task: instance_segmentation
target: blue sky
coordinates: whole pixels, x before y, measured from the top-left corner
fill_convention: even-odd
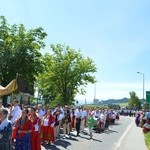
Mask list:
[[[96,77],[99,82],[96,85],[96,98],[101,99],[118,98],[129,97],[129,92],[134,90],[141,99],[142,97],[142,75],[136,73],[139,71],[145,74],[145,91],[150,90],[150,72],[149,68],[150,62],[150,18],[149,20],[150,12],[150,1],[148,0],[108,0],[60,0],[21,0],[0,0],[0,15],[4,15],[8,21],[9,24],[19,24],[23,23],[28,29],[42,26],[48,34],[46,40],[47,47],[41,52],[51,52],[49,46],[52,43],[60,43],[68,45],[76,49],[81,49],[81,53],[85,56],[88,56],[92,58],[97,66],[98,70],[95,74]],[[77,95],[76,99],[81,99],[82,103],[86,98],[89,103],[94,97],[94,85],[89,85],[86,89],[87,93],[84,95]]]

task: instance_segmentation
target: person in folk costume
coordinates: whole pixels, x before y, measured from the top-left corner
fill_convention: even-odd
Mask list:
[[[57,109],[56,112],[53,113],[55,120],[54,129],[55,135],[54,133],[55,137],[55,138],[59,138],[60,127],[62,118],[61,110],[59,109]]]
[[[16,135],[16,143],[15,150],[31,150],[31,137],[32,125],[31,120],[28,119],[28,109],[25,108],[22,112],[22,113],[21,117],[17,120],[14,126],[17,130]]]
[[[146,122],[143,126],[143,133],[145,133],[150,132],[150,112],[148,112],[146,116],[147,117]]]
[[[11,143],[10,145],[11,141],[12,127],[11,121],[8,120],[8,110],[4,108],[1,108],[0,111],[0,150],[11,150]]]
[[[104,131],[105,127],[105,116],[103,110],[100,115],[100,125],[101,131]]]
[[[44,117],[43,115],[41,126],[40,138],[42,142],[48,142],[45,144],[52,144],[50,143],[55,141],[54,133],[54,129],[55,119],[53,115],[52,114],[52,110],[48,110],[46,115]]]
[[[31,107],[29,119],[31,120],[32,124],[31,140],[31,149],[34,150],[41,150],[40,139],[39,138],[39,134],[40,120],[37,114],[36,113],[36,108],[35,107]]]
[[[140,120],[140,113],[138,111],[135,118],[135,123],[138,127],[139,126]]]
[[[64,117],[63,117],[61,122],[62,124],[64,137],[68,137],[66,135],[67,132],[65,131],[69,131],[69,135],[70,133],[70,127],[68,125],[68,113],[66,107],[64,110]]]
[[[119,114],[119,112],[116,112],[116,120],[118,121],[120,119]]]
[[[72,123],[72,128],[75,128],[75,111],[76,110],[72,109],[71,116],[71,121],[72,119],[71,125]]]
[[[66,106],[67,117],[66,126],[68,135],[70,136],[70,133],[72,129],[71,120],[71,112],[70,107]]]

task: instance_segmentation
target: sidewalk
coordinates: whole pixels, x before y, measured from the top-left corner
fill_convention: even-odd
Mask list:
[[[120,142],[120,146],[116,148],[118,149],[116,150],[147,150],[147,148],[144,141],[144,136],[142,132],[142,128],[136,126],[134,122],[134,118],[131,118],[133,123],[129,126],[129,127],[125,132],[125,134]]]

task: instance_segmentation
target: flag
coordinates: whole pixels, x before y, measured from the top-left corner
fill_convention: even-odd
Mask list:
[[[26,94],[33,95],[34,95],[34,89],[28,86],[27,84],[22,77],[18,76],[17,79],[18,91],[19,91]]]
[[[6,87],[0,86],[0,96],[8,95],[9,94],[16,90],[18,88],[17,81],[16,79],[15,79],[11,81]]]

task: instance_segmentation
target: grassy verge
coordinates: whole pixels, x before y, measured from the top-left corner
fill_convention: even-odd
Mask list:
[[[150,150],[150,132],[149,132],[145,134],[145,142],[147,146],[148,150]]]

